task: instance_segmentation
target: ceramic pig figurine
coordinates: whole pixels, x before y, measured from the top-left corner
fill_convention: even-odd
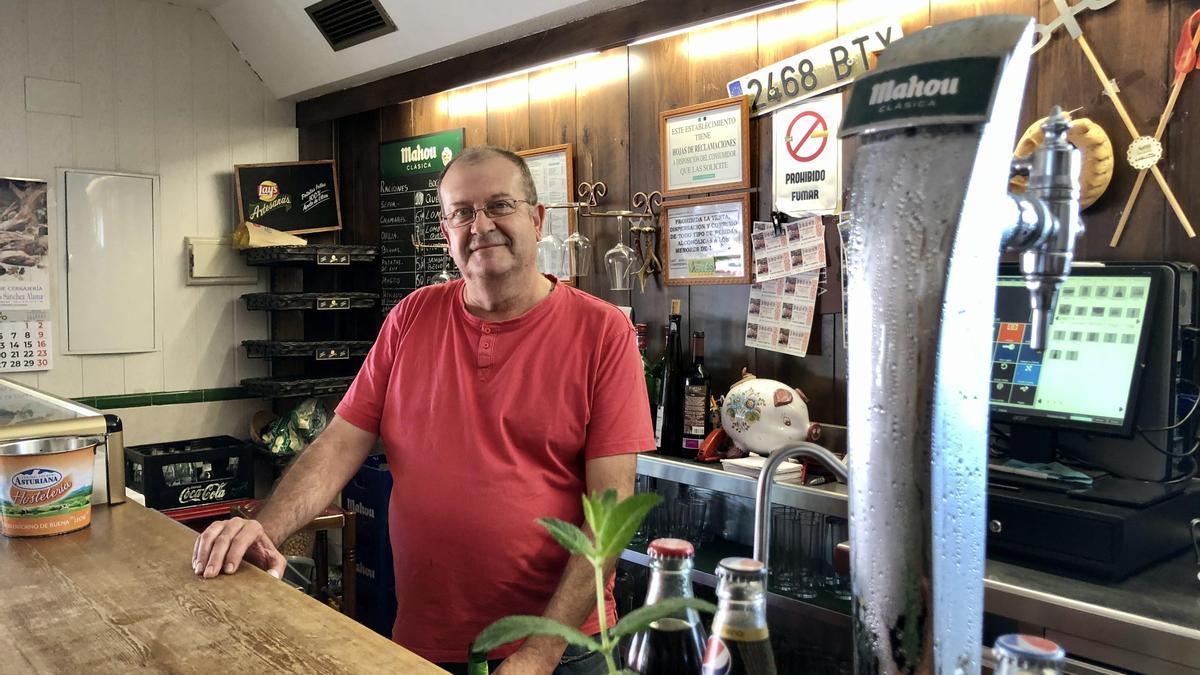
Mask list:
[[[799,441],[816,441],[820,436],[820,425],[810,422],[806,400],[803,393],[778,381],[754,377],[743,370],[743,378],[733,385],[725,397],[721,410],[722,427],[734,445],[744,451],[765,455],[782,445]]]

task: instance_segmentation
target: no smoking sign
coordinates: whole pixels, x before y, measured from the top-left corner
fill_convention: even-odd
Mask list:
[[[828,143],[829,129],[828,123],[819,112],[811,110],[805,110],[794,116],[787,129],[785,143],[788,153],[797,161],[807,163],[819,157]]]
[[[840,93],[808,100],[780,110],[772,115],[774,205],[776,209],[792,215],[836,213],[840,206],[841,188],[841,152],[837,134],[841,124],[842,100]]]

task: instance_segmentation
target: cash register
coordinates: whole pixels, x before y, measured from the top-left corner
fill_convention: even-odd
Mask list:
[[[1028,343],[1030,309],[1024,283],[1016,269],[1002,265],[998,281],[991,381],[991,436],[988,481],[988,555],[1060,571],[1070,571],[1112,580],[1122,579],[1191,545],[1189,521],[1200,514],[1200,481],[1196,481],[1200,390],[1195,377],[1197,267],[1179,263],[1077,263],[1061,291],[1042,353],[1034,352]]]

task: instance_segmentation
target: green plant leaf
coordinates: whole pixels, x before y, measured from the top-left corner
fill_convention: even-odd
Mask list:
[[[641,524],[650,511],[663,501],[662,496],[652,493],[632,495],[615,505],[609,513],[600,531],[596,533],[596,549],[603,558],[617,557],[627,546]]]
[[[580,528],[568,522],[552,518],[542,518],[537,521],[549,531],[552,536],[570,553],[591,558],[596,555],[596,550],[592,543]]]
[[[599,651],[603,648],[599,642],[585,635],[577,629],[566,626],[555,621],[541,616],[515,615],[497,620],[480,632],[472,643],[470,649],[471,653],[487,653],[503,645],[535,635],[546,635],[562,638],[570,644],[584,648],[590,651]]]
[[[581,499],[582,503],[585,522],[592,530],[595,534],[599,515],[596,506],[588,495],[584,494]]]
[[[610,632],[610,639],[615,643],[625,636],[633,634],[649,628],[651,623],[660,619],[678,614],[689,608],[708,613],[715,613],[717,607],[710,602],[697,598],[669,598],[651,605],[644,606],[625,615]]]
[[[591,497],[593,504],[593,511],[594,519],[588,522],[592,529],[598,547],[601,540],[602,533],[611,515],[611,512],[616,503],[616,490],[610,489],[602,493],[593,493]]]

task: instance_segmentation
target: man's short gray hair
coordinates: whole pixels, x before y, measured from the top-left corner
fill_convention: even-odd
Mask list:
[[[451,168],[457,163],[462,162],[466,165],[477,164],[493,157],[500,157],[514,164],[520,173],[522,188],[525,193],[525,199],[532,204],[536,204],[538,200],[536,187],[528,166],[522,157],[506,149],[490,146],[468,148],[450,161],[439,175],[439,185]]]

